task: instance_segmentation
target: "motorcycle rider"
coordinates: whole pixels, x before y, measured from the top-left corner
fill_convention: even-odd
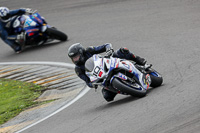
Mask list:
[[[16,53],[20,53],[23,49],[23,47],[15,41],[22,39],[24,37],[23,33],[15,33],[13,29],[14,21],[16,17],[22,15],[26,13],[31,14],[36,12],[29,8],[22,8],[14,10],[10,10],[6,7],[0,7],[0,35],[2,40],[12,48]]]
[[[137,56],[129,51],[129,49],[123,47],[119,49],[115,52],[114,51],[111,44],[109,43],[99,46],[91,46],[86,48],[86,50],[80,43],[76,43],[72,45],[71,45],[68,50],[68,55],[76,66],[75,67],[75,71],[78,76],[83,80],[85,81],[87,85],[91,88],[94,88],[89,78],[85,73],[85,64],[86,60],[93,56],[95,54],[99,54],[105,52],[109,56],[113,54],[113,57],[115,57],[123,59],[131,60],[135,62],[140,65],[145,65],[146,61],[145,59],[138,56]],[[105,99],[108,102],[113,100],[117,93],[112,92],[108,90],[105,88],[103,88],[102,91],[103,96]]]

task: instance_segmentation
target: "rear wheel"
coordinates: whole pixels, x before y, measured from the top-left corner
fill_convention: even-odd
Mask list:
[[[126,93],[136,97],[144,97],[146,94],[146,90],[138,90],[134,88],[133,89],[133,84],[128,82],[125,82],[120,79],[116,78],[114,78],[112,82],[112,86],[118,90],[124,93]]]
[[[47,28],[46,33],[51,37],[49,38],[56,39],[62,41],[67,41],[68,37],[66,34],[54,28]]]

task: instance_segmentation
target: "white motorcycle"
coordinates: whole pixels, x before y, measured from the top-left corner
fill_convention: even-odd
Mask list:
[[[141,97],[145,96],[149,87],[157,87],[161,85],[163,81],[162,77],[156,70],[152,69],[150,65],[141,66],[136,64],[132,61],[127,60],[118,58],[110,57],[104,57],[100,55],[95,54],[90,58],[86,61],[85,66],[86,74],[90,79],[90,80],[95,87],[101,86],[113,92],[121,94],[130,95],[137,97]]]

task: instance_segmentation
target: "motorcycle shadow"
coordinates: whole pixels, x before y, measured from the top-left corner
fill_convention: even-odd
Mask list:
[[[59,45],[64,43],[66,42],[50,42],[52,43],[47,43],[43,45],[37,46],[29,46],[25,48],[22,52],[18,54],[16,53],[11,49],[10,48],[10,52],[6,52],[2,55],[4,56],[1,56],[1,61],[2,61],[6,60],[4,61],[12,60],[17,58],[21,58],[23,56],[30,55],[28,54],[33,53],[39,51],[43,51],[48,48],[55,47],[57,45]]]
[[[41,45],[27,46],[25,48],[22,52],[22,53],[19,54],[25,53],[31,51],[38,50],[39,49],[43,49],[48,47],[52,47],[56,45],[64,43],[65,42],[52,42],[48,43]]]
[[[120,98],[117,98],[118,94],[116,97],[114,101],[108,102],[108,103],[96,108],[95,110],[103,110],[111,108],[122,105],[123,104],[128,104],[128,103],[136,101],[142,99],[146,97],[148,97],[149,94],[157,90],[158,89],[160,89],[163,85],[164,87],[163,83],[161,86],[153,88],[152,87],[148,89],[147,94],[146,96],[142,97],[137,97],[125,95],[120,96]]]
[[[155,87],[150,87],[147,91],[147,95],[153,92],[153,91],[157,91],[157,89],[159,89],[166,84],[162,84],[161,86]]]
[[[119,99],[115,98],[115,100],[107,103],[108,104],[105,104],[102,106],[96,108],[95,110],[103,110],[113,108],[119,106],[123,104],[127,104],[134,101],[141,99],[141,98],[130,96],[125,96],[127,97],[123,97]]]

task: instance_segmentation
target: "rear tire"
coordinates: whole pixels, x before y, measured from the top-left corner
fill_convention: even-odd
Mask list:
[[[64,33],[54,28],[47,28],[46,33],[51,37],[49,38],[56,39],[62,41],[67,41],[68,40],[68,36]]]
[[[116,88],[122,92],[125,93],[129,94],[135,97],[144,97],[146,94],[146,90],[136,90],[136,89],[129,86],[121,81],[119,80],[121,79],[115,78],[114,78],[112,82],[112,86],[115,88]]]

